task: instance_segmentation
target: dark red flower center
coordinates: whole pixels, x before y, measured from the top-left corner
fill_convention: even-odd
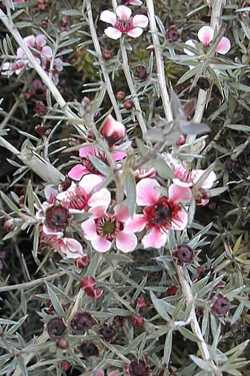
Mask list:
[[[124,227],[123,223],[117,220],[115,216],[108,214],[104,216],[99,218],[95,219],[96,224],[96,228],[97,234],[106,239],[110,241],[111,241],[116,238],[117,234],[121,231],[122,231]]]
[[[129,366],[129,375],[132,376],[144,376],[148,375],[148,367],[144,360],[135,360],[131,362]]]
[[[67,225],[68,223],[69,217],[69,213],[68,209],[60,205],[56,206],[57,205],[49,207],[46,211],[45,216],[45,224],[51,229],[57,231],[63,231]]]
[[[133,18],[131,17],[127,20],[118,19],[115,24],[115,28],[119,30],[120,32],[125,33],[126,33],[133,29]]]
[[[144,214],[147,220],[148,225],[149,227],[153,227],[155,226],[164,230],[166,230],[170,226],[173,216],[175,208],[173,207],[173,203],[166,196],[162,196],[155,205],[148,207],[147,206],[144,210]]]

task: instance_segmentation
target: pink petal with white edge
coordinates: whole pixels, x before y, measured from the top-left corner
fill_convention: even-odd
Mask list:
[[[49,235],[54,235],[59,236],[59,237],[63,235],[63,232],[57,231],[50,228],[44,224],[42,228],[42,229],[44,233],[44,234]]]
[[[136,189],[137,197],[137,204],[141,206],[150,206],[155,204],[159,198],[160,196],[160,186],[156,180],[150,178],[146,178],[141,180],[137,183]]]
[[[132,232],[132,233],[136,232],[140,232],[144,229],[147,222],[143,214],[137,214],[130,218],[128,219],[125,224],[124,230],[127,232]]]
[[[211,42],[213,39],[214,34],[214,30],[209,26],[203,26],[198,32],[198,38],[202,43],[204,46],[208,46]]]
[[[193,184],[193,177],[191,172],[187,169],[181,165],[178,166],[174,168],[174,174],[175,178],[173,180],[174,184],[184,187],[191,187]]]
[[[129,20],[129,17],[130,19],[132,13],[131,9],[126,6],[122,5],[121,5],[116,8],[116,14],[119,19],[125,21]]]
[[[102,176],[94,174],[88,174],[84,176],[83,177],[78,184],[88,193],[92,192],[95,188],[97,189],[99,185],[103,182],[104,178]]]
[[[100,133],[105,137],[111,137],[114,133],[118,135],[121,139],[125,137],[126,133],[126,129],[123,124],[115,120],[112,115],[108,115],[103,122],[100,129]]]
[[[85,255],[85,254],[83,251],[82,245],[76,240],[71,238],[64,238],[63,241],[64,246],[60,249],[66,256],[68,258],[76,259]]]
[[[25,43],[28,47],[33,48],[35,47],[35,43],[36,39],[34,35],[30,35],[26,37],[25,36],[24,41]]]
[[[148,20],[147,16],[143,15],[135,15],[133,18],[133,26],[135,27],[146,28],[148,25]]]
[[[81,165],[82,164],[78,164],[73,167],[73,168],[72,167],[68,173],[68,177],[76,181],[80,181],[83,176],[89,173],[85,166]]]
[[[122,205],[116,205],[114,209],[114,212],[116,217],[118,221],[124,222],[129,218],[129,214],[128,207],[124,205],[120,204]]]
[[[91,243],[94,249],[98,252],[103,253],[107,252],[111,248],[112,242],[109,241],[104,238],[97,236],[96,238],[91,241]]]
[[[116,40],[120,38],[121,38],[122,34],[122,32],[117,29],[113,27],[109,27],[105,29],[104,32],[106,36],[114,40]]]
[[[154,227],[143,237],[142,242],[144,248],[156,248],[158,249],[164,246],[166,242],[167,238],[167,234],[165,232],[161,232],[160,230],[155,227]]]
[[[224,55],[228,53],[231,48],[231,43],[229,39],[225,37],[222,37],[218,44],[217,44],[216,48],[216,52],[221,54]]]
[[[190,39],[191,40],[188,40],[184,43],[188,46],[195,49],[196,48],[196,44],[195,41]],[[189,49],[185,48],[184,48],[184,53],[190,56],[194,56],[196,54]]]
[[[81,147],[79,150],[79,156],[82,158],[87,158],[93,156],[97,155],[96,154],[97,148],[93,145],[88,145]]]
[[[207,177],[201,184],[201,188],[205,189],[209,189],[212,188],[213,185],[217,178],[215,172],[213,171],[211,171]],[[198,169],[192,171],[192,176],[194,184],[196,184],[202,176],[204,174],[205,170]]]
[[[128,253],[133,251],[136,247],[137,243],[137,239],[135,235],[134,234],[130,234],[123,231],[120,231],[117,236],[116,239],[116,245],[118,249],[125,253]]]
[[[188,219],[188,215],[184,208],[180,208],[180,210],[179,210],[174,218],[172,218],[172,228],[176,230],[183,230],[187,227]]]
[[[120,151],[115,151],[113,152],[112,153],[112,157],[113,161],[117,162],[123,160],[125,157],[126,159],[127,154],[126,152]]]
[[[183,187],[173,184],[169,186],[169,199],[175,202],[190,201],[192,198],[192,193],[189,187]]]
[[[17,47],[17,51],[16,53],[17,59],[22,59],[26,58],[26,54],[23,49],[19,47],[18,49]]]
[[[136,6],[142,5],[142,1],[140,0],[128,0],[127,3],[129,5],[138,5]]]
[[[126,33],[129,37],[134,38],[138,38],[143,33],[143,29],[139,27],[136,27]]]
[[[88,202],[88,205],[91,207],[101,206],[106,208],[107,209],[110,204],[111,200],[111,195],[108,189],[104,188],[98,191],[93,194],[92,194]]]
[[[104,22],[108,23],[114,26],[116,22],[117,18],[115,13],[111,11],[107,10],[106,10],[102,12],[100,16],[100,20]]]
[[[95,239],[98,235],[96,231],[96,225],[93,219],[91,218],[85,221],[81,224],[81,227],[84,233],[85,238],[89,240],[91,240]]]

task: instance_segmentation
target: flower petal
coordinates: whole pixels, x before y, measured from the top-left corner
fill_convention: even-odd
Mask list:
[[[166,232],[161,232],[159,228],[154,227],[143,237],[142,242],[144,248],[158,248],[156,249],[163,247],[165,244],[167,239],[167,235]]]
[[[184,208],[181,208],[180,206],[180,208],[172,219],[172,228],[176,230],[183,230],[187,227],[188,219],[188,215]]]
[[[86,167],[81,164],[77,164],[73,168],[72,167],[68,173],[68,177],[76,181],[80,181],[82,177],[86,174],[88,174],[88,169],[87,171]]]
[[[213,185],[217,178],[215,172],[213,171],[211,171],[205,180],[201,183],[200,187],[204,189],[208,189],[212,188]],[[196,184],[204,173],[206,171],[204,170],[198,169],[192,171],[192,177],[194,184]]]
[[[125,253],[132,252],[136,247],[137,243],[137,239],[135,235],[134,234],[130,234],[123,231],[120,231],[117,236],[116,239],[116,245],[118,249]]]
[[[63,232],[59,231],[53,230],[44,224],[43,223],[42,232],[43,230],[44,234],[49,235],[55,235],[59,237],[63,235]]]
[[[147,222],[143,214],[135,214],[133,217],[128,219],[125,223],[124,231],[128,232],[132,232],[132,233],[136,232],[140,232],[144,229]]]
[[[97,148],[93,145],[88,145],[81,147],[79,150],[79,156],[82,158],[87,158],[93,156],[97,155],[96,154]]]
[[[117,162],[123,160],[127,155],[127,153],[122,151],[115,151],[113,152],[112,153],[112,157],[113,161]]]
[[[134,28],[126,33],[126,34],[132,38],[136,38],[138,37],[143,33],[143,29],[139,27],[136,27]]]
[[[150,178],[146,178],[141,180],[137,183],[136,189],[137,197],[137,204],[143,206],[149,206],[154,205],[160,196],[160,186],[156,180]]]
[[[188,46],[195,49],[196,48],[196,44],[195,41],[190,39],[191,40],[188,40],[184,43]],[[187,48],[184,48],[184,53],[190,56],[194,56],[195,54],[194,52]]]
[[[106,208],[104,207],[94,207],[90,209],[91,214],[92,212],[93,218],[98,218],[103,217],[106,213]]]
[[[123,222],[124,222],[129,218],[129,214],[128,207],[122,204],[115,206],[114,211],[116,217],[118,221]]]
[[[47,46],[44,46],[41,51],[41,57],[44,58],[48,59],[48,60],[52,58],[53,54],[51,47]]]
[[[91,241],[91,243],[93,247],[97,252],[104,253],[108,251],[111,247],[112,242],[109,241],[104,238],[97,236],[96,238]]]
[[[105,10],[101,13],[100,18],[100,20],[104,22],[108,23],[114,26],[116,22],[117,18],[115,13],[111,11],[107,10]]]
[[[122,32],[117,29],[113,27],[109,27],[104,30],[105,35],[112,39],[116,40],[120,38],[122,36]]]
[[[135,27],[146,28],[148,25],[148,17],[144,15],[135,15],[133,18],[133,26]]]
[[[76,240],[72,238],[64,238],[63,241],[64,246],[62,246],[60,250],[65,254],[67,258],[71,258],[76,259],[85,255],[85,254],[83,251],[82,245]]]
[[[38,49],[40,49],[45,46],[47,42],[46,37],[42,34],[38,34],[35,38],[35,44]]]
[[[222,37],[218,44],[217,44],[216,48],[216,52],[224,55],[228,53],[231,48],[231,43],[229,39],[225,37]]]
[[[211,42],[213,40],[214,32],[213,28],[212,28],[209,26],[203,26],[198,32],[198,38],[202,43],[204,46],[208,46]]]
[[[132,13],[131,9],[126,6],[122,5],[121,5],[116,8],[116,14],[119,19],[125,21],[129,20],[129,17],[130,19]]]
[[[26,45],[27,46],[31,48],[34,48],[35,47],[35,43],[36,39],[34,35],[30,35],[26,37],[25,36],[24,41]]]
[[[79,183],[79,187],[80,186],[88,193],[89,193],[94,190],[93,189],[97,188],[98,185],[102,183],[104,178],[102,176],[94,174],[88,174],[84,176],[83,176]]]
[[[88,205],[91,207],[101,206],[106,208],[110,205],[111,199],[111,195],[107,188],[103,188],[91,195],[91,196],[88,202]]]
[[[170,200],[175,201],[173,202],[190,201],[192,198],[192,193],[189,187],[183,187],[173,184],[169,186],[169,196]]]
[[[91,218],[85,221],[81,224],[81,227],[84,233],[85,238],[89,240],[91,240],[95,239],[98,235],[96,231],[96,225],[93,219]]]
[[[193,176],[191,172],[192,171],[190,171],[181,165],[177,165],[174,170],[174,174],[175,178],[173,180],[174,183],[179,186],[186,187],[191,187],[193,184]]]
[[[44,190],[44,192],[46,200],[50,203],[54,202],[54,200],[55,200],[58,193],[57,189],[53,188],[51,185],[47,185]]]

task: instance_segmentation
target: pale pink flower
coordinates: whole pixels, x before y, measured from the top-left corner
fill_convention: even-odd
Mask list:
[[[116,144],[120,142],[125,138],[126,134],[126,129],[123,124],[115,120],[112,115],[108,115],[103,122],[101,126],[100,131],[101,135],[105,138],[109,145],[111,147]]]
[[[125,230],[128,232],[140,232],[146,228],[147,232],[145,236],[142,239],[142,243],[145,248],[153,247],[154,248],[159,248],[163,247],[167,239],[167,232],[169,229],[182,230],[186,228],[188,220],[188,216],[186,211],[180,203],[184,201],[190,201],[192,197],[192,193],[190,189],[186,187],[179,187],[173,184],[169,188],[168,196],[164,195],[161,195],[161,188],[158,182],[154,179],[150,178],[146,178],[138,182],[136,187],[137,195],[137,204],[144,207],[142,214],[135,214],[133,218],[129,219],[126,223]]]
[[[199,169],[189,170],[180,164],[174,167],[174,175],[173,182],[177,185],[183,187],[188,187],[192,188],[193,194],[195,199],[198,206],[205,206],[209,201],[209,196],[208,192],[212,187],[216,179],[216,175],[214,171],[211,171],[205,179],[202,178],[206,170]],[[202,183],[199,183],[200,178]]]
[[[133,38],[137,38],[143,33],[143,29],[148,26],[148,18],[144,15],[135,15],[133,18],[131,9],[124,5],[121,5],[116,8],[115,13],[111,11],[107,10],[103,11],[100,17],[101,21],[111,24],[113,26],[105,28],[104,32],[108,37],[115,40],[120,38],[124,33]]]
[[[92,207],[98,206],[102,206],[106,207],[110,204],[111,197],[110,193],[107,188],[98,189],[98,186],[103,182],[103,178],[101,176],[93,174],[89,174],[84,176],[78,184],[72,182],[70,187],[66,190],[57,194],[56,199],[62,206],[68,209],[70,213],[76,213],[85,211]]]
[[[198,38],[203,45],[203,46],[207,47],[210,45],[214,38],[214,31],[212,27],[208,26],[205,26],[201,27],[197,34]],[[231,44],[230,40],[226,37],[222,37],[218,43],[215,51],[220,54],[224,55],[228,53],[231,48]],[[186,43],[189,47],[195,48],[196,44],[196,42],[192,40],[188,40]],[[185,53],[193,57],[194,53],[188,49],[184,49]]]
[[[137,237],[132,233],[125,230],[125,224],[129,217],[129,213],[127,207],[123,205],[117,205],[112,212],[107,210],[107,207],[96,207],[91,209],[92,216],[87,220],[82,223],[82,228],[84,235],[87,240],[90,240],[92,245],[95,250],[101,253],[107,252],[111,247],[114,241],[117,248],[123,252],[126,253],[133,251],[136,247],[137,243]]]
[[[61,236],[51,235],[47,235],[43,233],[43,230],[40,235],[40,242],[41,246],[46,246],[54,250],[67,258],[72,259],[77,259],[86,255],[83,250],[82,245],[76,240],[72,238],[63,237]]]
[[[84,176],[88,174],[94,174],[101,175],[100,171],[96,169],[91,160],[92,157],[95,157],[99,159],[103,162],[108,165],[107,155],[100,149],[96,146],[92,145],[87,145],[79,149],[79,155],[82,159],[81,164],[76,165],[68,171],[68,175],[72,180],[79,181]],[[126,157],[126,153],[122,151],[113,151],[111,154],[114,163],[119,163]]]

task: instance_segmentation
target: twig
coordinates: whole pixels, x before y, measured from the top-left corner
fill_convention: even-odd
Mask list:
[[[59,278],[64,275],[67,274],[67,271],[60,271],[60,272],[44,277],[31,281],[19,284],[18,284],[7,286],[0,287],[0,293],[10,291],[17,290],[21,290],[31,288],[35,286],[43,283],[46,281],[55,280],[53,279]]]
[[[95,49],[99,62],[106,85],[107,91],[115,113],[118,121],[122,122],[122,117],[115,97],[111,83],[108,72],[107,72],[104,60],[102,56],[102,54],[100,46],[96,32],[96,29],[94,24],[91,5],[91,1],[87,0],[86,2],[86,6],[90,32]]]
[[[145,122],[140,104],[138,97],[129,68],[129,64],[128,57],[125,45],[123,39],[121,39],[120,44],[120,48],[122,56],[122,65],[124,73],[134,104],[136,111],[136,115],[139,125],[141,129],[143,138],[144,138],[147,132],[147,128]],[[117,2],[116,0],[112,0],[113,8],[115,10],[117,6]]]
[[[192,291],[189,284],[185,278],[185,274],[183,268],[179,265],[177,265],[176,268],[178,277],[182,290],[183,295],[186,301],[186,305],[189,306],[191,305],[192,307],[190,314],[190,324],[193,332],[199,341],[198,344],[199,349],[203,359],[210,362],[210,366],[214,371],[214,375],[218,376],[222,376],[222,374],[218,369],[212,360],[211,360],[209,351],[208,346],[203,336],[197,319],[195,310],[194,297],[192,293]]]
[[[223,6],[224,6],[226,1],[224,0],[213,0],[212,6],[212,10],[210,22],[211,27],[217,32],[219,31],[221,24],[221,18]],[[200,89],[198,93],[198,97],[197,104],[193,120],[196,122],[201,122],[202,120],[206,105],[207,96],[207,92],[201,89]]]
[[[167,89],[166,82],[163,56],[160,47],[160,43],[159,41],[157,28],[155,19],[154,6],[153,0],[146,0],[147,5],[150,24],[150,30],[151,30],[155,56],[156,60],[157,70],[160,88],[161,93],[161,97],[164,110],[167,121],[170,122],[173,120],[173,117],[171,109],[170,101]]]

